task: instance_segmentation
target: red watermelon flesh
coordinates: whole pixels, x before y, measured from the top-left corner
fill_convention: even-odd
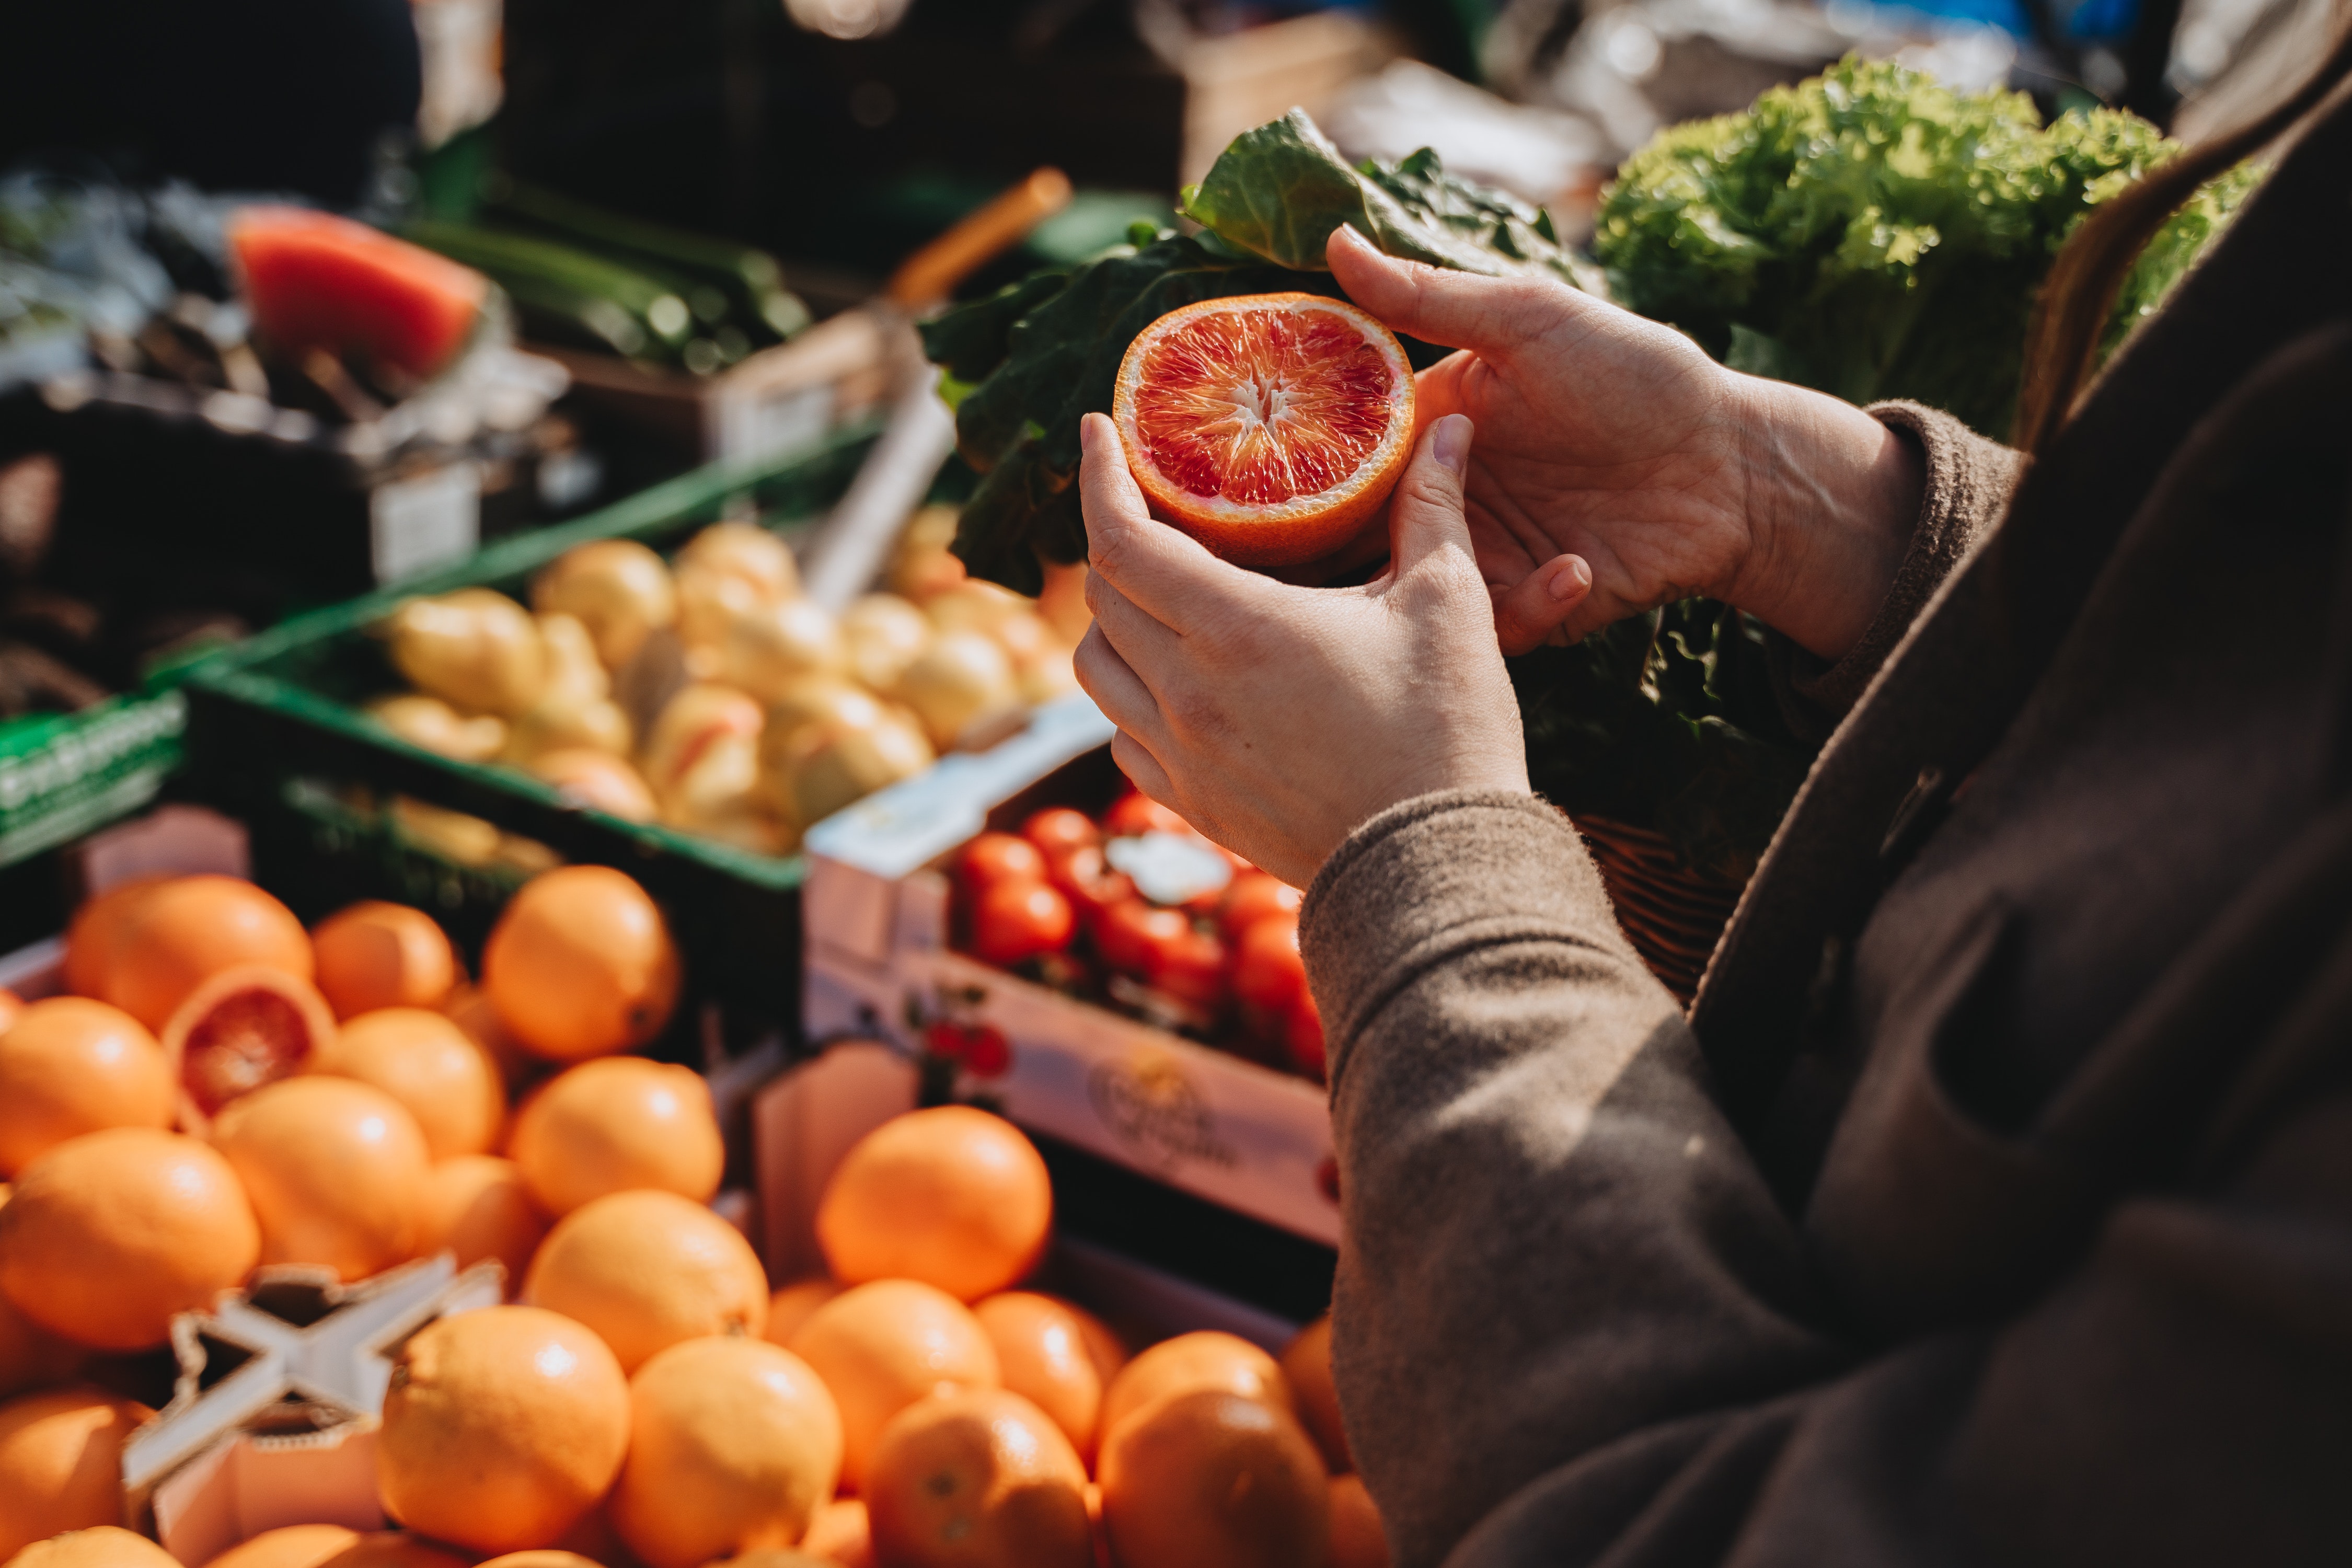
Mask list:
[[[395,366],[418,378],[429,377],[451,362],[471,336],[488,297],[488,279],[467,267],[357,222],[302,208],[257,205],[238,210],[226,228],[257,327],[274,342],[293,353],[315,347],[365,353],[376,364]]]

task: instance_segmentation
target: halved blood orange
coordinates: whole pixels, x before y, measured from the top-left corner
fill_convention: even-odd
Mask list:
[[[266,964],[242,964],[219,972],[201,985],[173,1013],[160,1039],[184,1095],[182,1120],[192,1131],[199,1130],[232,1099],[301,1071],[336,1037],[334,1017],[322,994],[309,982]]]
[[[1387,498],[1409,458],[1414,421],[1412,374],[1399,341],[1380,321],[1346,301],[1297,291],[1202,300],[1162,316],[1138,336],[1122,359],[1112,407],[1133,474],[1158,513],[1229,561],[1254,566],[1297,564],[1345,544]]]

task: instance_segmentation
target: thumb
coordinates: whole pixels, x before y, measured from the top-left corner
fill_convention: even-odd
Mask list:
[[[1491,356],[1507,351],[1557,319],[1564,296],[1571,311],[1589,298],[1564,285],[1527,277],[1490,277],[1402,260],[1384,254],[1351,227],[1341,226],[1327,241],[1326,261],[1348,298],[1396,331],[1443,347],[1476,350]]]
[[[1425,560],[1452,549],[1467,563],[1475,559],[1465,516],[1464,480],[1474,433],[1473,422],[1465,415],[1450,414],[1434,421],[1422,435],[1416,450],[1400,479],[1391,503],[1391,552],[1395,574],[1401,579]]]

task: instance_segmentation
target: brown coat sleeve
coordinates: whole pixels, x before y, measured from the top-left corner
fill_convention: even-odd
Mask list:
[[[1885,603],[1854,647],[1836,662],[1826,661],[1776,635],[1770,638],[1774,679],[1783,714],[1794,732],[1809,740],[1823,740],[1848,712],[1937,589],[1998,521],[2024,469],[2023,455],[1978,435],[1953,416],[1915,403],[1894,401],[1873,405],[1868,412],[1916,444],[1923,458],[1926,480],[1919,516]]]
[[[1888,1564],[2331,1563],[2352,1560],[2352,1510],[2314,1518],[2352,1462],[2352,1089],[2305,1095],[2230,1184],[2121,1205],[2074,1278],[2032,1310],[2001,1324],[1876,1345],[1839,1317],[1812,1282],[1796,1232],[1714,1106],[1696,1045],[1677,1009],[1618,934],[1592,863],[1565,819],[1531,797],[1454,792],[1392,807],[1350,837],[1308,890],[1301,938],[1328,1037],[1345,1224],[1334,1302],[1336,1381],[1358,1466],[1383,1510],[1398,1568],[1885,1568]],[[2352,1029],[2352,939],[2308,1005],[2286,1010],[2294,1027],[2329,1039]],[[2202,1497],[2221,1540],[2186,1531],[2157,1498]]]

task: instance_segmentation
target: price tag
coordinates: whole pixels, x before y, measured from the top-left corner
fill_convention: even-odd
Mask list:
[[[481,484],[478,466],[466,460],[381,485],[371,494],[372,562],[376,583],[389,584],[467,557],[478,546]]]
[[[724,393],[719,400],[711,435],[716,448],[707,455],[717,461],[743,462],[782,455],[814,443],[829,429],[834,416],[834,388],[825,384],[765,392],[752,386]]]

